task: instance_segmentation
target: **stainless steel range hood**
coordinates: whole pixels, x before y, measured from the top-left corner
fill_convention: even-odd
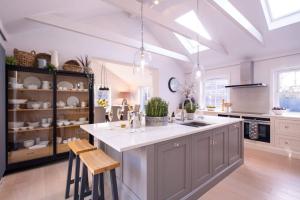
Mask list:
[[[230,85],[224,86],[227,88],[245,88],[260,87],[264,87],[268,86],[264,83],[254,83],[254,66],[253,61],[247,61],[249,62],[245,62],[241,63],[240,68],[240,84],[234,85]]]

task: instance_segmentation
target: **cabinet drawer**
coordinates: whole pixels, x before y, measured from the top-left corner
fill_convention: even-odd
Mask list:
[[[8,153],[8,163],[16,163],[18,162],[30,160],[44,157],[48,156],[52,156],[53,152],[53,150],[52,146],[49,146],[47,147],[34,150],[27,149],[23,149],[15,151],[12,151]]]
[[[300,151],[300,140],[290,139],[292,138],[278,136],[277,139],[277,144],[282,147],[286,149],[290,149],[294,151]]]
[[[275,132],[276,134],[290,136],[295,137],[299,137],[300,140],[300,120],[276,120],[275,123]]]

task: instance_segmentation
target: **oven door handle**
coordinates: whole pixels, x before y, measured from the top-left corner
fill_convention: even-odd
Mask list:
[[[263,121],[257,120],[256,123],[264,125],[270,125],[270,122]]]

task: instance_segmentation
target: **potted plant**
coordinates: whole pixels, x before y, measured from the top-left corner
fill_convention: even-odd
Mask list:
[[[185,104],[185,107],[184,107],[187,113],[187,117],[189,120],[193,120],[194,118],[194,114],[197,108],[196,104],[192,102],[187,102],[189,103]]]
[[[168,103],[160,98],[158,97],[154,97],[150,99],[145,107],[146,113],[146,126],[164,126],[168,124]]]

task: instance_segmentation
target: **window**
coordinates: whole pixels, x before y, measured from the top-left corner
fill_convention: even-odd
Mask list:
[[[143,86],[139,88],[138,92],[139,96],[140,110],[142,112],[144,112],[145,108],[145,104],[146,105],[148,100],[149,100],[151,96],[150,87],[145,86],[147,87],[145,87]]]
[[[213,39],[211,37],[203,25],[200,21],[196,13],[192,10],[187,13],[177,18],[175,21],[179,24],[197,33],[203,37],[209,40]]]
[[[261,0],[261,4],[263,9],[266,20],[268,24],[269,30],[273,30],[279,28],[292,24],[296,23],[300,21],[300,1],[298,0]]]
[[[229,94],[228,89],[225,88],[225,86],[229,84],[229,83],[228,79],[220,78],[216,78],[214,79],[209,79],[205,81],[204,86],[204,91],[205,105],[208,106],[214,106],[218,109],[219,108],[220,109],[222,105],[222,100],[228,101],[229,99]]]
[[[176,36],[176,37],[187,50],[190,54],[193,54],[198,52],[198,45],[199,47],[199,52],[204,51],[209,49],[209,48],[203,45],[202,45],[196,41],[189,39],[183,36],[176,33],[173,34]]]
[[[247,31],[260,42],[263,42],[263,37],[261,34],[249,21],[240,11],[233,6],[229,0],[213,0],[213,2],[219,6],[222,9],[231,17],[238,23]],[[275,0],[277,1],[279,0]]]
[[[297,69],[281,71],[277,73],[277,87],[275,103],[281,107],[287,108],[290,112],[300,112],[300,68]]]

